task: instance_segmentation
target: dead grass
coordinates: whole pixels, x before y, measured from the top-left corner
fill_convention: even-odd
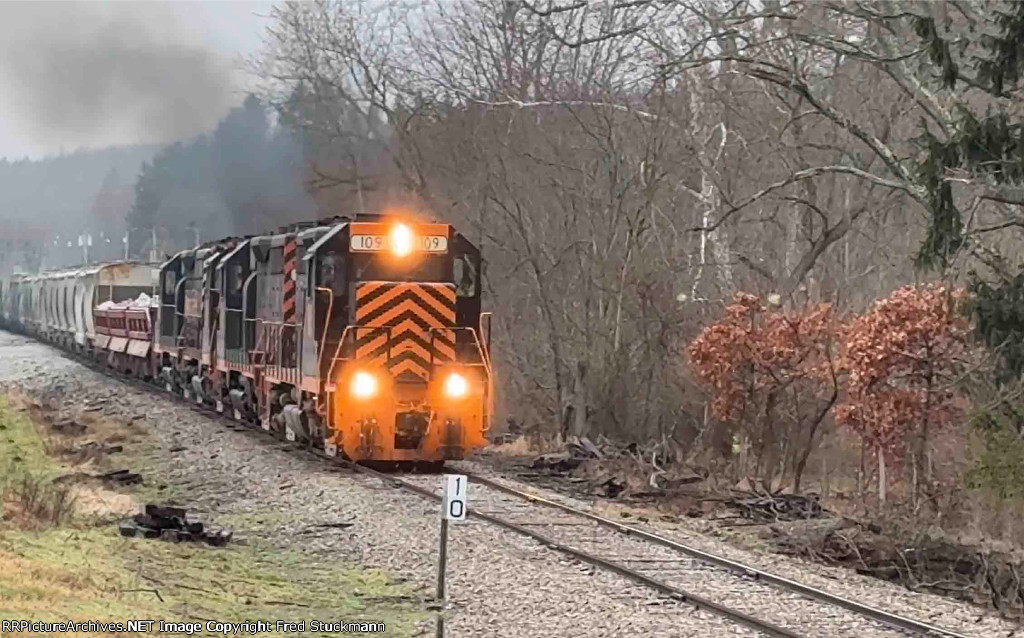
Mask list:
[[[340,565],[312,571],[299,555],[242,545],[217,548],[119,537],[112,527],[74,530],[52,530],[40,533],[9,532],[0,536],[0,618],[54,621],[115,620],[142,618],[179,622],[208,620],[231,621],[272,618],[293,621],[314,618],[341,617],[386,623],[389,635],[409,635],[412,621],[418,618],[416,599],[407,588],[393,586],[383,574],[353,570]]]
[[[110,457],[111,446],[130,447],[145,437],[139,427],[95,413],[77,412],[70,416],[24,396],[9,395],[0,398],[0,431],[7,439],[7,444],[0,453],[0,520],[20,529],[41,529],[70,523],[76,518],[86,522],[96,519],[109,520],[139,511],[139,501],[134,495],[112,491],[94,479],[55,481],[60,477],[70,474],[84,477],[91,473],[103,473],[124,462],[119,456]],[[57,431],[54,424],[64,424],[75,423],[74,432]],[[84,432],[78,432],[78,426],[84,426]]]
[[[29,472],[20,472],[14,475],[9,476],[0,494],[0,500],[3,504],[3,519],[14,523],[22,529],[57,526],[69,521],[75,510],[75,495],[70,488],[54,484],[36,474]]]
[[[104,519],[121,518],[137,513],[141,510],[142,504],[134,495],[119,493],[96,485],[74,485],[72,489],[76,512],[84,516]]]
[[[75,496],[70,488],[53,482],[60,468],[45,452],[46,445],[35,424],[22,412],[17,411],[6,397],[0,397],[0,432],[6,440],[0,451],[0,522],[23,529],[41,528],[61,525],[69,520],[74,511]]]
[[[45,621],[118,621],[141,618],[179,622],[234,621],[271,618],[292,621],[341,617],[386,623],[388,635],[411,635],[413,622],[421,618],[422,601],[406,586],[394,586],[385,574],[337,564],[310,564],[308,556],[238,542],[225,548],[121,538],[115,522],[139,511],[141,500],[153,495],[151,486],[133,486],[120,493],[94,479],[53,481],[64,475],[85,476],[123,467],[139,468],[148,447],[142,426],[108,418],[98,413],[74,413],[70,417],[87,428],[76,436],[54,432],[53,421],[69,416],[49,406],[38,406],[26,397],[0,397],[0,454],[0,619],[29,619]],[[110,456],[97,450],[113,444],[124,444],[123,452]],[[78,633],[82,635],[115,635],[98,633]]]

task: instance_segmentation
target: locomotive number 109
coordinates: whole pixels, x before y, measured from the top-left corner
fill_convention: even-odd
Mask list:
[[[355,251],[382,251],[391,250],[392,239],[388,236],[382,235],[352,235],[350,241],[350,250]],[[412,239],[412,249],[424,252],[443,253],[447,251],[448,237],[431,234],[430,236],[417,236]]]

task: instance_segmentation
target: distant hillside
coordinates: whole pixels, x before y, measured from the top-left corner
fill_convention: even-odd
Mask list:
[[[113,147],[92,151],[81,151],[35,160],[16,160],[0,159],[0,222],[6,226],[11,222],[25,222],[34,227],[60,228],[70,232],[76,230],[75,226],[86,221],[97,193],[113,169],[122,186],[132,187],[138,175],[142,162],[151,159],[159,147],[150,145],[140,146]]]
[[[143,162],[150,160],[160,147],[149,145],[137,145],[75,152],[33,160],[26,159],[16,160],[0,159],[0,273],[19,268],[57,267],[80,263],[84,257],[75,240],[80,232],[95,235],[91,258],[115,258],[121,254],[120,236],[123,232],[124,216],[131,205],[133,189]],[[102,238],[98,234],[105,231],[107,236]]]

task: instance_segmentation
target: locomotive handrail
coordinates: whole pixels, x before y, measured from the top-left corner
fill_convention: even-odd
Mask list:
[[[256,348],[250,351],[251,354],[259,353],[266,354],[266,348],[270,345],[276,346],[276,357],[270,363],[265,356],[260,364],[252,364],[264,367],[271,367],[292,370],[299,370],[299,359],[298,354],[301,350],[301,324],[294,322],[286,322],[257,318],[253,320],[261,327],[266,327],[260,331],[260,336]],[[287,328],[294,329],[298,335],[296,339],[296,366],[283,365],[282,336]],[[272,333],[276,333],[277,337],[276,344],[269,344]],[[264,349],[260,350],[259,345],[263,345]]]
[[[257,352],[265,355],[265,343],[267,336],[267,331],[258,329],[263,325],[263,320],[257,317],[250,320],[255,324],[255,328],[258,333],[257,342],[256,340],[255,346],[249,353],[252,365],[263,367],[265,364],[266,358],[265,356],[260,358],[260,363],[255,362],[256,357],[255,356]],[[262,344],[264,349],[259,349]]]
[[[388,343],[387,356],[389,362],[391,353],[390,340],[390,334],[394,326],[378,326],[348,325],[344,329],[336,347],[331,366],[328,371],[325,383],[331,383],[334,376],[334,370],[337,361],[350,361],[357,360],[358,356],[341,357],[339,354],[350,331],[365,330],[386,331],[388,335]],[[451,327],[430,327],[427,332],[442,331],[467,331],[473,335],[474,343],[481,354],[480,363],[458,362],[468,367],[483,367],[487,376],[488,387],[493,377],[489,359],[484,352],[479,338],[475,329],[469,326],[453,326]],[[431,336],[431,366],[433,369],[433,336]]]
[[[487,335],[486,348],[482,348],[489,365],[491,364],[491,334],[492,330],[491,325],[491,319],[494,313],[488,312],[481,312],[479,319],[479,325],[481,338],[483,334],[483,326],[484,318],[487,317],[487,327],[488,325]]]
[[[320,375],[322,368],[322,361],[323,355],[326,349],[326,342],[328,330],[332,316],[334,299],[333,289],[318,286],[314,288],[316,292],[321,292],[326,291],[329,295],[329,303],[327,312],[324,323],[324,327],[321,338],[319,351],[317,357],[317,375]],[[315,328],[315,316],[314,318],[314,330]]]
[[[173,306],[175,319],[175,332],[174,336],[176,340],[182,337],[180,334],[184,324],[184,321],[180,327],[177,322],[179,317],[184,317],[184,302],[182,305],[183,311],[178,313],[178,297],[182,294],[182,290],[188,278],[184,277],[176,283],[174,293],[175,297]]]
[[[326,383],[330,383],[333,378],[335,364],[339,360],[349,360],[349,358],[340,358],[339,353],[343,346],[350,330],[357,330],[361,328],[379,330],[388,328],[380,326],[370,327],[352,325],[346,325],[340,337],[335,349],[330,368],[329,367]]]
[[[247,360],[243,365],[251,365],[251,352],[248,347],[248,337],[247,322],[251,321],[255,322],[255,318],[250,318],[247,313],[248,309],[248,293],[250,287],[256,279],[257,272],[253,271],[247,277],[243,284],[242,295],[242,350]],[[252,344],[255,346],[259,344]]]

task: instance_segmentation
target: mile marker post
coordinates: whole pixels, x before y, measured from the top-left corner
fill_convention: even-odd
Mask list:
[[[467,513],[468,481],[466,475],[445,475],[443,495],[443,507],[441,520],[440,537],[439,560],[436,597],[439,601],[440,607],[436,625],[436,638],[443,638],[444,632],[444,624],[443,615],[445,599],[445,579],[447,556],[448,525],[449,521],[462,522],[466,520]]]

